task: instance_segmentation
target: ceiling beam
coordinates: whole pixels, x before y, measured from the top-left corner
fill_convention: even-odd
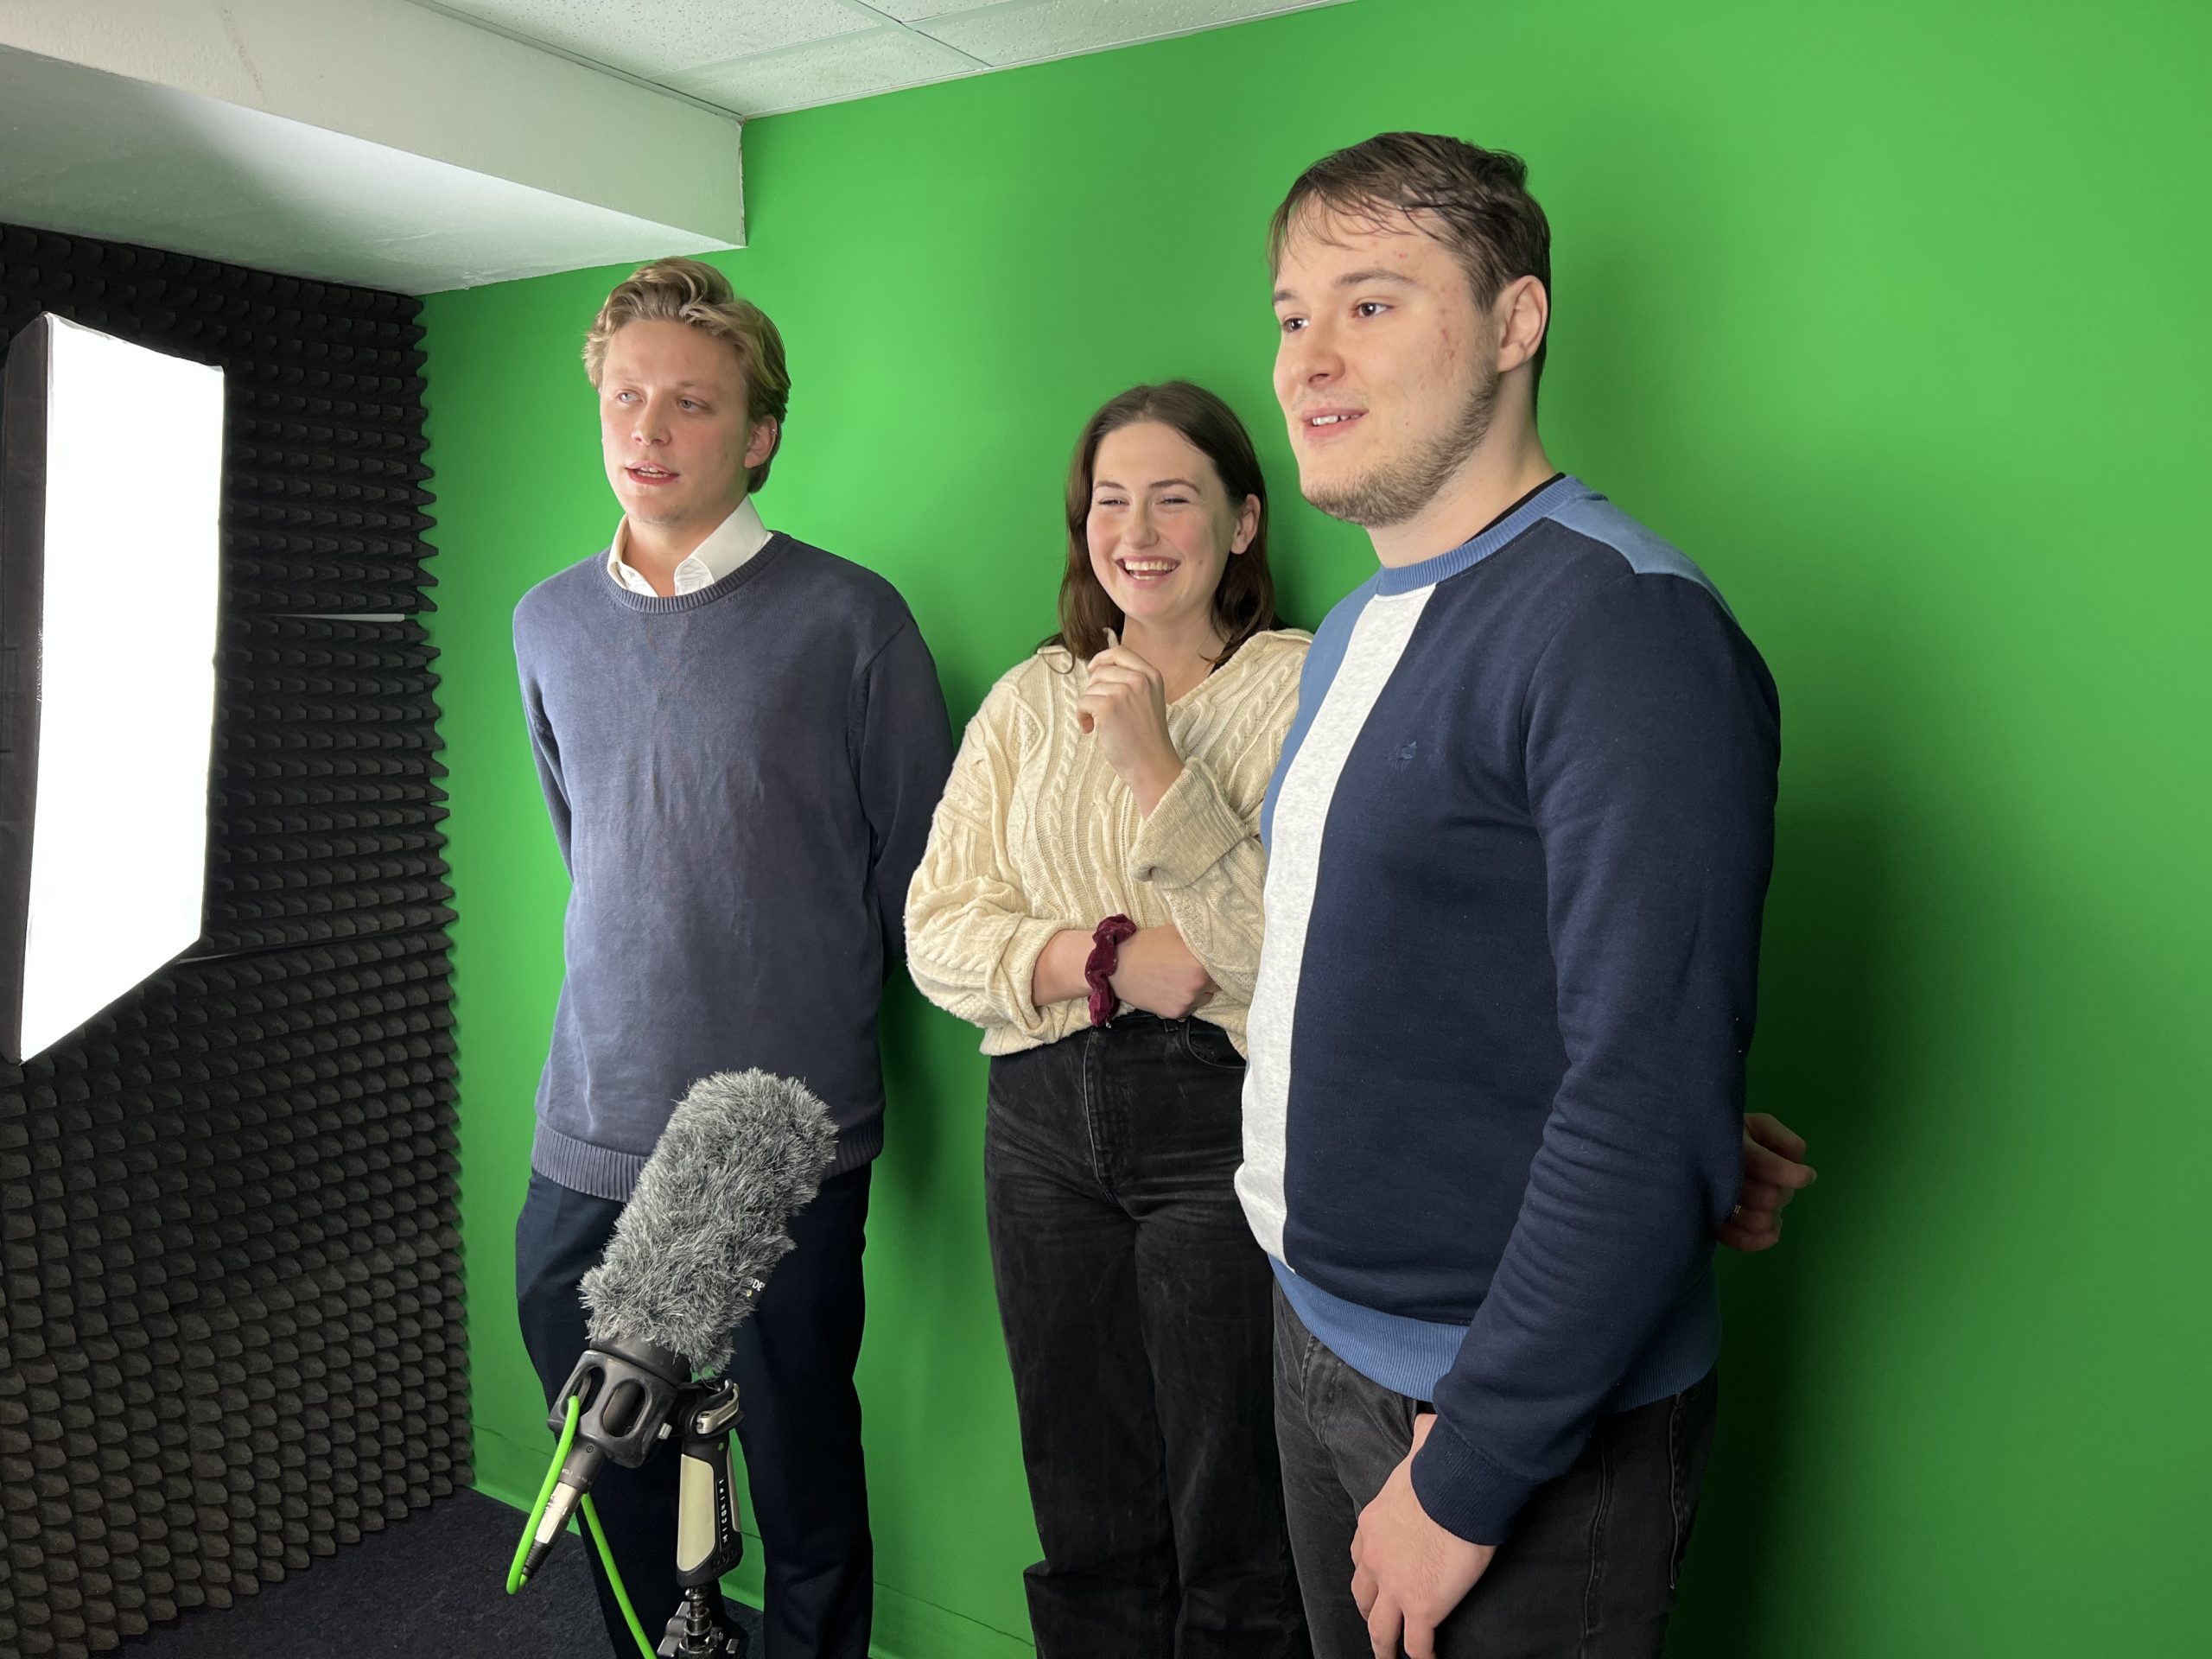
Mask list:
[[[493,243],[433,288],[652,253],[741,245],[745,237],[739,123],[694,103],[397,0],[12,0],[0,10],[0,49],[15,54],[0,78],[30,96],[43,80],[55,96],[36,99],[48,123],[59,114],[78,130],[41,133],[22,97],[0,102],[0,218],[31,202],[52,226],[139,240],[109,223],[130,204],[81,200],[93,168],[55,188],[53,170],[102,143],[111,118],[128,124],[140,140],[167,134],[173,153],[142,156],[157,177],[200,156],[199,178],[262,196],[302,226],[339,227],[346,204],[336,193],[371,188],[381,167],[395,207],[426,190],[429,228],[449,239],[461,213],[512,200],[515,224],[483,227]],[[554,246],[518,250],[510,272],[496,245],[501,235],[552,233],[565,222],[582,232],[571,258]],[[308,156],[339,158],[328,201],[313,200],[317,169],[293,164]],[[73,198],[102,224],[62,224],[54,217]],[[252,134],[258,155],[238,153],[240,135]],[[327,264],[333,249],[307,252]],[[103,99],[101,75],[117,83]]]

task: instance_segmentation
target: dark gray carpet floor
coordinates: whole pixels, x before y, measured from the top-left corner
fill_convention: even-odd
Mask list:
[[[117,1651],[127,1659],[605,1659],[610,1652],[580,1538],[565,1536],[542,1572],[513,1597],[505,1593],[505,1579],[524,1517],[516,1510],[474,1491],[457,1492],[225,1609],[198,1609],[124,1643]],[[733,1604],[733,1612],[750,1624],[753,1653],[761,1651],[758,1612]]]

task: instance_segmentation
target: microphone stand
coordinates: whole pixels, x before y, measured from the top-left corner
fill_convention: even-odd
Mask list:
[[[725,1620],[719,1580],[742,1559],[743,1540],[739,1526],[728,1436],[741,1416],[738,1389],[733,1382],[690,1382],[678,1391],[672,1421],[681,1426],[677,1580],[684,1592],[684,1600],[669,1623],[656,1651],[658,1659],[745,1659],[745,1637]]]
[[[676,1575],[684,1597],[653,1651],[658,1659],[745,1659],[745,1633],[729,1624],[723,1610],[718,1581],[742,1560],[743,1547],[728,1436],[741,1417],[738,1388],[728,1380],[683,1381],[688,1369],[677,1353],[653,1344],[615,1338],[586,1349],[549,1416],[549,1427],[566,1431],[572,1409],[581,1406],[569,1453],[531,1522],[509,1589],[518,1587],[541,1567],[604,1460],[637,1468],[666,1440],[677,1438],[680,1453]],[[619,1591],[620,1575],[601,1535],[604,1566]]]

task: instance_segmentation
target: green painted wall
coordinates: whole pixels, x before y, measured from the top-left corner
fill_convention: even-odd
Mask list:
[[[2207,10],[2201,6],[1484,7],[1460,0],[1364,0],[1338,9],[754,124],[746,136],[753,246],[723,263],[785,330],[798,388],[765,516],[887,572],[907,594],[938,656],[957,717],[1050,625],[1065,450],[1094,404],[1134,380],[1183,373],[1223,391],[1253,424],[1281,500],[1278,556],[1292,615],[1308,623],[1371,567],[1363,537],[1303,508],[1273,404],[1262,222],[1297,168],[1325,150],[1391,125],[1446,130],[1524,151],[1556,228],[1558,306],[1544,414],[1554,454],[1694,553],[1728,592],[1783,688],[1787,752],[1756,1097],[1813,1135],[1823,1175],[1778,1256],[1728,1262],[1727,1409],[1675,1649],[1695,1656],[2182,1653],[2205,1641],[2183,1584],[2204,1537],[2212,1039],[2208,1004],[2206,423]],[[435,297],[427,308],[462,1067],[465,1201],[481,1484],[515,1499],[548,1449],[512,1318],[511,1234],[556,978],[563,882],[525,753],[507,636],[512,603],[534,580],[602,544],[614,521],[575,344],[614,272],[600,270]],[[982,1069],[970,1035],[900,984],[887,1017],[893,1125],[876,1190],[865,1390],[887,1651],[914,1658],[1014,1653],[1027,1634],[1018,1571],[1033,1555],[979,1216]]]

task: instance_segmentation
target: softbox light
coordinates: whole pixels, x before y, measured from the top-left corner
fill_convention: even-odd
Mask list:
[[[222,372],[46,315],[14,338],[0,377],[0,1052],[16,1062],[44,1052],[190,946],[202,929],[219,580],[219,543],[224,396]]]

